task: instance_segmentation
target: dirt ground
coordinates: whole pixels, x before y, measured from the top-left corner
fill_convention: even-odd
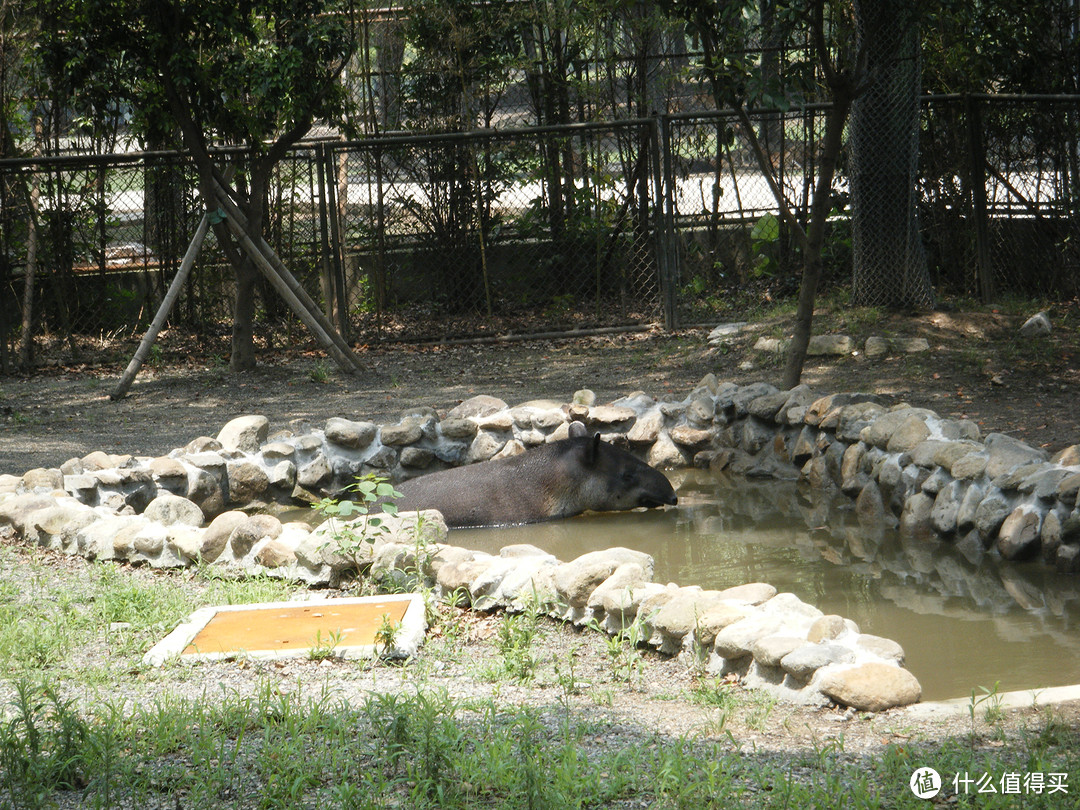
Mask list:
[[[164,335],[158,362],[142,370],[125,400],[113,401],[108,397],[134,350],[134,338],[108,347],[96,364],[71,365],[54,359],[32,376],[0,377],[0,473],[18,474],[36,467],[50,467],[94,450],[141,455],[160,455],[201,435],[214,435],[229,418],[259,412],[282,428],[292,419],[305,418],[317,426],[331,415],[393,423],[407,407],[430,406],[442,412],[474,394],[491,394],[514,404],[536,398],[568,399],[579,388],[593,389],[602,403],[639,389],[657,398],[683,399],[706,373],[741,384],[762,380],[778,384],[782,369],[778,358],[752,350],[760,336],[783,337],[787,320],[760,320],[723,347],[709,347],[707,328],[668,333],[656,330],[537,341],[508,341],[473,345],[360,347],[367,373],[345,376],[317,351],[302,346],[285,351],[262,351],[258,370],[235,375],[183,335]],[[861,352],[840,358],[808,358],[802,380],[820,392],[869,391],[937,411],[944,416],[974,419],[985,433],[1004,432],[1052,452],[1080,441],[1080,302],[1050,312],[1056,327],[1049,336],[1027,339],[1017,336],[1025,314],[938,312],[917,316],[852,317],[842,311],[824,313],[815,320],[816,332],[850,334],[860,346],[869,335],[926,337],[930,351],[868,359]]]

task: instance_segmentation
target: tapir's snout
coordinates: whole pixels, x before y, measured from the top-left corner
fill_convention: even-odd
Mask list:
[[[664,490],[659,489],[649,492],[644,492],[639,498],[638,505],[647,508],[654,508],[667,505],[676,505],[678,501],[677,496],[673,488],[668,485]]]

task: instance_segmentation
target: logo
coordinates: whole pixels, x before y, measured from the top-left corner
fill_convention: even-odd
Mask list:
[[[929,799],[935,797],[940,791],[942,783],[941,776],[935,769],[928,767],[922,767],[914,771],[909,782],[911,791],[919,799]]]

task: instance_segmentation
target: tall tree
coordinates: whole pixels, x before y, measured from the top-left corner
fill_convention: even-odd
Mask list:
[[[61,74],[89,88],[101,88],[108,77],[109,93],[99,103],[127,106],[131,127],[151,142],[182,141],[197,169],[201,192],[208,210],[215,211],[215,234],[236,276],[231,368],[243,369],[255,366],[253,331],[256,280],[261,269],[287,300],[299,300],[301,317],[321,337],[340,365],[356,365],[347,348],[329,325],[265,244],[266,202],[273,171],[291,147],[308,133],[316,120],[342,121],[345,96],[339,77],[356,45],[351,0],[41,0],[43,12],[55,15],[54,35],[44,45]],[[227,180],[226,162],[237,168],[234,180]],[[223,153],[215,148],[231,146],[242,149]]]
[[[919,33],[913,0],[858,0],[854,3],[859,41],[867,57],[867,67],[872,80],[852,106],[849,149],[852,205],[853,299],[857,304],[902,308],[926,308],[933,305],[933,296],[917,216],[917,187],[920,108],[919,95],[921,66]]]
[[[777,11],[773,25],[784,25],[788,41],[809,40],[814,51],[824,93],[831,103],[825,114],[825,130],[817,158],[817,174],[807,216],[802,219],[788,200],[777,177],[772,159],[747,110],[766,88],[760,66],[747,61],[744,36],[754,0],[734,0],[725,4],[706,0],[668,0],[674,12],[685,18],[702,44],[703,66],[716,106],[733,110],[743,135],[777,203],[781,216],[801,249],[803,263],[793,335],[786,358],[782,383],[787,389],[799,384],[812,330],[813,311],[821,273],[827,220],[832,208],[832,185],[844,140],[844,130],[854,101],[866,87],[867,66],[865,51],[857,46],[848,26],[852,13],[847,0],[795,0],[782,16]]]

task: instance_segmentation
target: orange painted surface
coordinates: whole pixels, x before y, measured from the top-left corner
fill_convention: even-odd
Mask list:
[[[342,605],[325,604],[309,605],[301,603],[296,606],[270,608],[255,606],[249,609],[219,611],[194,638],[181,654],[257,652],[304,649],[331,644],[335,634],[341,634],[337,646],[373,645],[376,633],[383,623],[383,615],[388,616],[391,623],[398,623],[404,616],[410,601],[389,599],[385,601]]]

